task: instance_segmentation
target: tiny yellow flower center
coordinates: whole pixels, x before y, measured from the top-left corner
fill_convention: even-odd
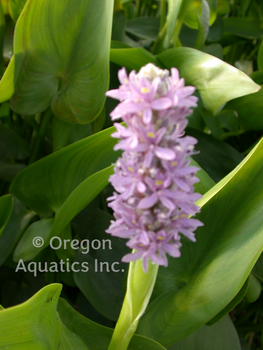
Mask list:
[[[177,165],[179,163],[176,161],[175,160],[172,164],[173,167]]]
[[[157,185],[155,186],[159,186],[163,184],[163,181],[159,180],[156,180],[155,184]]]
[[[148,132],[147,135],[147,137],[151,138],[155,138],[155,134],[152,132]]]
[[[145,94],[148,93],[149,93],[149,88],[145,87],[142,87],[141,89],[141,93]]]
[[[183,218],[187,217],[187,215],[185,214],[181,214],[180,217]]]
[[[129,165],[128,169],[130,172],[134,172],[134,169],[130,166]]]
[[[129,83],[128,82],[128,79],[126,77],[124,80],[125,84]]]
[[[165,240],[165,238],[164,237],[159,235],[157,238],[159,240]]]

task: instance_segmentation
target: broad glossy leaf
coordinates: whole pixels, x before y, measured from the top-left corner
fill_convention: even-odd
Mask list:
[[[227,103],[226,108],[235,110],[238,114],[238,120],[240,125],[243,130],[263,130],[263,117],[261,112],[263,107],[263,91],[262,89],[255,94],[253,94],[237,98]]]
[[[43,248],[49,245],[49,241],[50,233],[54,220],[55,219],[44,219],[35,222],[28,227],[18,244],[16,248],[13,257],[13,261],[18,262],[21,258],[24,261],[29,261],[34,259],[39,253]],[[45,241],[44,242],[43,246],[41,246],[41,240]]]
[[[125,30],[129,33],[139,37],[140,38],[146,39],[155,40],[158,35],[159,28],[160,24],[160,20],[158,18],[154,17],[136,17],[138,18],[134,18],[127,21]]]
[[[93,322],[81,315],[68,304],[64,299],[60,299],[58,305],[58,311],[61,319],[66,327],[83,339],[83,340],[90,350],[103,350],[107,349],[112,335],[113,330],[109,328],[99,325]],[[127,350],[166,350],[163,346],[150,339],[141,336],[135,335],[132,339],[130,344]]]
[[[14,93],[11,100],[12,109],[18,113],[29,115],[39,113],[45,110],[51,105],[52,111],[57,117],[69,122],[87,123],[95,119],[102,109],[105,99],[105,93],[108,86],[109,54],[113,0],[99,0],[95,3],[91,0],[67,0],[62,2],[58,0],[28,0],[17,22],[14,43],[15,72],[14,77]],[[9,71],[13,66],[7,69],[9,75]]]
[[[200,152],[192,157],[198,163],[201,168],[205,170],[212,179],[216,182],[220,181],[223,178],[230,172],[243,160],[243,156],[231,146],[225,142],[214,138],[213,136],[203,133],[193,129],[187,128],[187,134],[194,137],[198,140],[198,144],[195,147],[195,149]]]
[[[197,16],[201,16],[202,10],[202,0],[193,0],[191,4],[189,6],[186,15],[184,19],[184,23],[190,27],[196,29],[198,28],[198,23]],[[207,0],[207,2],[210,8],[210,17],[209,24],[212,25],[216,19],[217,13],[217,0]]]
[[[224,23],[224,32],[247,38],[250,39],[255,39],[253,38],[261,39],[263,35],[263,21],[255,18],[228,17],[223,19]]]
[[[0,265],[2,265],[12,251],[21,235],[22,234],[32,218],[34,217],[35,213],[28,211],[22,203],[15,198],[14,199],[14,203],[12,213],[8,222],[6,226],[3,231],[2,235],[0,238]]]
[[[24,7],[27,0],[9,0],[9,12],[12,19],[16,22],[18,18]]]
[[[69,350],[77,349],[82,350],[88,350],[88,348],[84,343],[79,336],[69,330],[61,321],[56,309],[59,296],[62,286],[58,284],[54,284],[45,287],[34,296],[26,302],[15,307],[2,310],[0,314],[0,327],[2,331],[0,339],[0,348],[4,348],[20,350],[33,350],[37,349],[42,350],[54,349]]]
[[[246,158],[239,167],[238,171],[232,174],[218,192],[215,192],[208,202],[202,207],[201,213],[197,216],[205,225],[196,231],[197,242],[193,243],[182,238],[181,258],[177,259],[169,259],[169,265],[167,269],[161,267],[154,293],[155,298],[149,306],[138,327],[138,333],[153,338],[165,345],[169,345],[185,337],[204,324],[226,307],[237,294],[244,283],[263,248],[263,219],[261,214],[263,202],[263,189],[262,185],[263,175],[262,159],[263,155],[263,141],[262,139]]]
[[[10,195],[7,195],[0,197],[0,237],[9,219],[12,212],[13,204],[13,199]]]
[[[107,349],[112,333],[112,329],[101,326],[87,319],[72,308],[65,300],[61,299],[58,304],[59,295],[63,286],[59,284],[51,284],[42,289],[30,299],[24,303],[11,308],[1,309],[0,316],[0,326],[1,330],[0,345],[0,349],[21,350],[48,350],[52,349],[71,350],[103,350]],[[138,336],[134,336],[128,350],[165,350],[165,348],[153,341],[144,337]]]
[[[227,315],[217,323],[212,326],[204,326],[187,337],[180,341],[172,345],[167,348],[169,350],[221,350],[241,350],[239,338],[236,330],[229,316]]]
[[[26,205],[42,215],[46,216],[51,215],[53,211],[57,212],[70,194],[78,185],[91,175],[100,170],[110,165],[116,160],[118,153],[113,151],[113,147],[116,141],[110,136],[116,128],[112,127],[62,149],[34,163],[19,173],[11,184],[10,191]]]
[[[85,180],[71,193],[57,213],[50,235],[51,236],[59,234],[62,229],[82,210],[107,186],[109,177],[113,172],[113,168],[114,167],[110,166],[92,175]]]
[[[129,70],[134,70],[138,71],[140,68],[148,63],[152,63],[158,66],[159,65],[157,60],[155,56],[153,55],[148,51],[142,48],[132,48],[130,49],[111,49],[110,52],[110,60],[118,65],[126,67]]]
[[[256,92],[261,88],[256,84],[245,74],[239,70],[215,57],[191,48],[176,48],[167,50],[157,56],[168,69],[174,67],[178,68],[181,77],[185,78],[187,84],[195,86],[201,95],[205,108],[212,111],[215,114],[226,102],[238,97]]]
[[[13,56],[0,82],[0,103],[1,103],[10,99],[12,96],[14,92],[14,77],[15,67],[14,58]]]
[[[97,310],[105,317],[112,320],[117,321],[120,311],[124,296],[122,288],[122,284],[125,272],[129,264],[121,263],[121,258],[130,251],[126,248],[125,241],[116,237],[112,237],[104,231],[108,228],[113,217],[108,213],[98,209],[94,211],[92,219],[88,221],[88,208],[74,220],[74,224],[77,226],[81,240],[88,240],[88,245],[83,249],[78,250],[75,260],[81,263],[85,262],[88,263],[89,271],[74,273],[74,278],[77,285],[85,296],[93,306]],[[100,249],[92,249],[92,242],[97,244],[93,246]]]
[[[245,296],[247,292],[249,283],[249,279],[248,277],[246,281],[238,293],[228,305],[222,310],[213,318],[208,322],[207,321],[207,325],[211,326],[220,320],[227,314],[233,310],[242,300]]]

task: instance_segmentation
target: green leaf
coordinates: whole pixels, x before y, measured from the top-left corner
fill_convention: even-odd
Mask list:
[[[258,91],[260,87],[251,80],[247,75],[230,65],[212,56],[194,49],[188,48],[175,48],[173,49],[167,50],[157,56],[167,68],[177,67],[181,77],[185,78],[187,84],[195,86],[201,95],[205,108],[211,111],[215,114],[226,102],[238,97]]]
[[[191,166],[194,166],[199,167],[199,169],[201,170],[197,171],[196,175],[200,180],[200,182],[195,184],[195,191],[202,194],[206,193],[209,190],[215,185],[215,183],[209,175],[201,168],[200,167],[198,163],[192,159],[191,162]]]
[[[13,204],[13,199],[10,195],[7,195],[0,197],[0,237],[9,219],[12,212]]]
[[[146,39],[155,40],[158,35],[159,25],[160,27],[160,22],[159,18],[153,17],[137,17],[139,18],[134,18],[127,21],[125,30],[129,33],[134,35],[140,38]]]
[[[126,349],[135,332],[140,319],[144,313],[151,297],[158,271],[159,266],[150,261],[149,263],[147,272],[144,272],[143,267],[142,259],[130,262],[127,280],[127,288],[125,296],[120,315],[113,334],[108,350],[119,350]]]
[[[132,48],[130,49],[111,49],[110,52],[110,60],[118,65],[126,67],[129,70],[133,70],[139,71],[140,68],[148,63],[152,63],[158,66],[159,65],[158,61],[154,55],[153,55],[148,51],[142,48]]]
[[[187,11],[186,15],[184,19],[184,23],[191,28],[196,29],[198,29],[199,26],[197,16],[201,17],[202,11],[202,0],[194,0],[190,5],[187,10]],[[211,25],[215,22],[217,15],[217,0],[207,0],[210,10],[210,17],[209,24]]]
[[[237,295],[243,285],[256,261],[261,253],[263,246],[262,224],[263,220],[261,213],[263,202],[263,189],[261,185],[263,178],[263,167],[261,162],[263,155],[263,140],[261,140],[237,169],[228,177],[226,182],[219,187],[215,186],[212,197],[202,208],[201,213],[197,215],[198,219],[203,222],[204,226],[198,229],[196,233],[197,242],[193,243],[186,239],[182,238],[181,258],[177,259],[169,259],[169,265],[167,269],[161,267],[158,276],[154,293],[155,298],[149,306],[138,327],[138,333],[152,338],[165,345],[171,344],[188,335],[207,322],[229,304],[232,299]]]
[[[263,71],[263,41],[262,41],[259,48],[258,53],[257,59],[258,69],[261,71]]]
[[[200,49],[204,44],[206,40],[209,30],[209,26],[210,10],[209,6],[206,0],[202,0],[202,15],[197,17],[198,21],[198,34],[196,40],[195,47],[196,49]]]
[[[104,231],[110,226],[110,222],[114,218],[109,214],[99,209],[94,210],[91,220],[87,220],[90,210],[87,209],[79,216],[74,221],[74,225],[77,226],[81,240],[86,243],[83,249],[79,249],[76,255],[75,260],[81,263],[87,262],[90,271],[86,272],[78,272],[74,273],[74,278],[77,285],[82,292],[96,310],[105,317],[112,320],[117,321],[123,300],[124,296],[122,288],[122,284],[127,264],[121,262],[121,258],[130,251],[126,246],[124,241],[119,238],[111,236]],[[93,241],[94,247],[99,249],[93,249]]]
[[[13,210],[9,220],[6,226],[3,231],[2,235],[0,238],[0,266],[5,261],[15,246],[17,242],[23,233],[25,229],[35,214],[34,212],[30,212],[26,209],[24,205],[15,198],[14,200]]]
[[[263,118],[261,113],[263,106],[263,89],[254,94],[237,98],[227,103],[226,108],[235,110],[238,114],[238,120],[240,125],[243,130],[263,130]]]
[[[116,160],[118,153],[113,151],[113,146],[117,141],[110,137],[116,128],[112,127],[62,149],[34,163],[19,173],[11,184],[10,191],[27,206],[42,215],[47,216],[51,215],[53,211],[58,212],[65,201],[72,191],[86,179],[93,174],[110,165]]]
[[[227,316],[212,326],[204,326],[187,337],[177,343],[172,345],[167,348],[169,350],[223,350],[241,350],[241,348],[238,335],[234,326],[229,316]]]
[[[112,33],[111,40],[113,40],[123,42],[125,41],[125,26],[126,22],[125,13],[123,10],[115,10],[114,12],[112,29]]]
[[[107,349],[113,330],[99,325],[87,319],[72,308],[65,300],[61,299],[58,304],[59,296],[62,286],[58,284],[51,284],[42,289],[30,299],[24,303],[11,308],[1,309],[0,316],[0,327],[2,331],[0,339],[0,348],[14,350],[48,350],[52,349],[68,350],[72,350],[76,349],[81,350],[103,350]],[[128,350],[164,350],[166,349],[152,340],[139,336],[134,336]]]
[[[225,142],[216,139],[210,135],[203,133],[193,129],[187,129],[187,134],[194,137],[199,141],[195,148],[199,153],[193,156],[193,159],[197,161],[200,167],[205,170],[212,179],[216,182],[220,181],[224,177],[231,171],[243,160],[243,156],[231,146]]]
[[[111,166],[98,172],[92,175],[85,180],[71,193],[62,206],[58,212],[55,218],[54,224],[50,233],[50,237],[59,234],[66,225],[83,209],[103,190],[103,188],[107,186],[109,177],[113,172],[113,167]]]
[[[32,223],[24,233],[16,248],[14,252],[13,259],[16,263],[21,259],[24,261],[29,261],[34,259],[39,253],[43,249],[49,245],[49,241],[50,233],[53,223],[54,219],[45,219]]]
[[[207,325],[211,326],[220,320],[227,314],[233,310],[242,300],[245,296],[247,292],[249,283],[249,278],[248,278],[238,293],[229,304],[207,323]]]
[[[223,18],[224,24],[224,32],[246,38],[251,39],[256,39],[254,38],[261,39],[263,36],[263,24],[262,26],[263,21],[258,19],[252,18],[243,18],[233,17],[229,17],[227,18]]]
[[[60,299],[58,305],[58,311],[61,319],[67,328],[72,332],[78,335],[85,343],[88,347],[88,349],[95,350],[103,350],[107,349],[112,335],[113,330],[109,328],[99,325],[93,322],[81,315],[68,304],[64,299]],[[130,344],[127,350],[166,350],[163,346],[150,339],[137,335],[135,335],[132,339]]]
[[[10,15],[14,22],[16,22],[18,18],[24,7],[27,0],[9,0],[9,11]]]
[[[0,82],[0,103],[1,103],[10,99],[12,96],[14,92],[14,79],[15,67],[14,58],[13,56]]]
[[[52,349],[71,350],[75,349],[84,350],[88,350],[88,348],[84,343],[79,336],[69,330],[61,321],[56,309],[59,296],[62,286],[58,284],[55,284],[45,287],[34,296],[26,302],[17,306],[7,309],[2,310],[0,314],[0,327],[2,331],[0,341],[0,348],[4,348],[20,350],[31,350],[35,349],[44,350]]]
[[[182,4],[182,0],[168,0],[168,6],[167,25],[167,32],[164,43],[165,47],[168,47],[171,41],[176,23],[179,13]]]
[[[42,112],[51,105],[53,113],[64,121],[84,123],[90,122],[96,118],[102,109],[105,99],[105,95],[108,85],[109,55],[113,2],[113,0],[99,0],[95,3],[91,0],[67,0],[62,4],[60,0],[28,0],[17,22],[14,41],[14,52],[15,68],[14,83],[15,89],[11,101],[12,110],[20,114],[30,115]]]
[[[246,296],[245,295],[247,301],[250,303],[254,303],[259,297],[262,289],[261,284],[258,278],[252,273],[249,276],[249,282],[247,291]]]

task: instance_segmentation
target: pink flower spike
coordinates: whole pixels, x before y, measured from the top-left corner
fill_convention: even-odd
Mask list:
[[[118,76],[121,84],[119,89],[109,91],[106,95],[121,101],[111,114],[112,120],[120,118],[125,122],[126,126],[115,123],[116,130],[111,136],[121,140],[114,146],[114,150],[123,150],[122,157],[118,159],[114,169],[114,174],[110,176],[109,181],[116,191],[108,200],[108,206],[112,208],[115,219],[106,232],[114,236],[129,240],[125,243],[134,252],[124,256],[121,261],[128,262],[142,259],[143,269],[147,273],[149,261],[162,266],[168,266],[168,255],[174,258],[179,258],[181,244],[180,239],[182,234],[195,243],[196,239],[194,231],[203,224],[198,220],[189,217],[200,211],[195,202],[202,196],[194,192],[194,184],[200,180],[196,176],[198,168],[190,165],[190,157],[194,152],[194,145],[198,142],[195,138],[183,135],[188,122],[187,116],[191,113],[191,108],[197,105],[198,98],[192,95],[196,88],[185,85],[184,79],[179,77],[179,71],[173,67],[169,78],[169,71],[160,69],[152,64],[148,64],[137,73],[133,70],[128,76],[124,67],[120,70]]]

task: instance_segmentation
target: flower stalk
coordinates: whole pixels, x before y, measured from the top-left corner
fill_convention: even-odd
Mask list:
[[[112,337],[108,350],[126,350],[137,328],[140,318],[147,308],[155,283],[159,266],[150,262],[147,273],[144,273],[141,260],[139,260],[134,262],[130,263],[127,282],[127,289],[121,312]]]

